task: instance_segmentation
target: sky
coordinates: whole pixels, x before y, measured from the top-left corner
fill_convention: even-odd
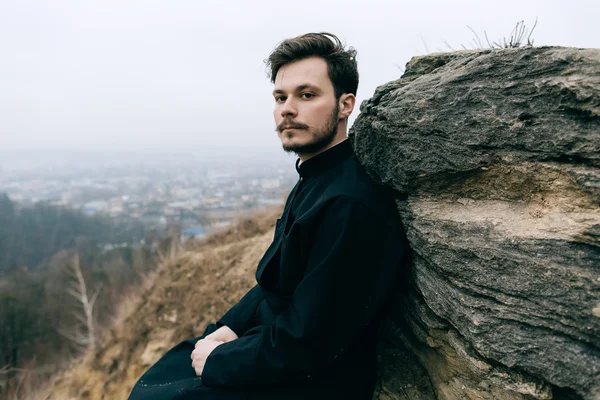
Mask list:
[[[358,116],[360,102],[371,97],[377,86],[399,78],[406,63],[414,56],[449,50],[445,43],[456,49],[473,46],[474,30],[483,38],[484,30],[492,41],[508,35],[517,21],[523,20],[530,27],[538,20],[534,33],[534,44],[600,48],[600,2],[588,0],[555,1],[505,0],[500,2],[462,1],[303,0],[299,1],[123,0],[0,0],[0,151],[23,149],[158,151],[192,151],[217,147],[246,148],[281,148],[274,128],[272,88],[263,61],[281,40],[309,32],[327,31],[335,34],[349,46],[356,47],[360,78],[356,107],[350,123]]]

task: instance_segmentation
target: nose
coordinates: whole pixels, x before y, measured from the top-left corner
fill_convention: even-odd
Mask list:
[[[291,96],[286,99],[285,103],[281,104],[281,108],[280,109],[281,115],[283,118],[290,117],[294,118],[298,115],[297,114],[296,106],[292,98],[292,96]]]

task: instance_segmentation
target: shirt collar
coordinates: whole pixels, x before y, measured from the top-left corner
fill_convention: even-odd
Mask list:
[[[350,157],[354,153],[349,139],[345,139],[345,140],[330,148],[320,153],[301,163],[299,157],[296,161],[296,169],[301,177],[316,176],[333,166]]]

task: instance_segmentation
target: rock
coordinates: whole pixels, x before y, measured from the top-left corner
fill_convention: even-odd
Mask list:
[[[358,157],[372,177],[397,192],[399,208],[414,252],[410,272],[411,296],[400,298],[384,329],[381,352],[382,360],[378,398],[437,399],[600,399],[600,170],[600,50],[548,47],[468,51],[413,58],[402,78],[379,87],[372,98],[364,102],[349,135]],[[420,395],[405,394],[407,376],[419,377],[414,388]]]

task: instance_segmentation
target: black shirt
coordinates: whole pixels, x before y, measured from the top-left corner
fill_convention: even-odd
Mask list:
[[[301,163],[299,158],[296,162],[296,169],[299,175],[299,179],[296,186],[296,190],[291,193],[292,201],[292,207],[290,211],[290,220],[293,220],[300,205],[307,196],[311,189],[318,181],[319,176],[330,168],[352,156],[353,156],[353,151],[349,141],[347,139],[342,142],[315,156]],[[326,175],[324,178],[327,179]]]
[[[277,222],[273,241],[258,265],[256,273],[257,285],[251,290],[217,322],[217,326],[228,325],[240,338],[218,346],[207,358],[202,377],[203,385],[224,387],[289,385],[296,388],[319,381],[320,393],[348,390],[348,381],[352,381],[357,393],[361,387],[368,393],[373,387],[376,371],[375,347],[377,326],[397,284],[408,250],[408,245],[392,196],[369,177],[355,157],[350,141],[346,140],[297,166],[300,178],[287,200],[282,216]]]

